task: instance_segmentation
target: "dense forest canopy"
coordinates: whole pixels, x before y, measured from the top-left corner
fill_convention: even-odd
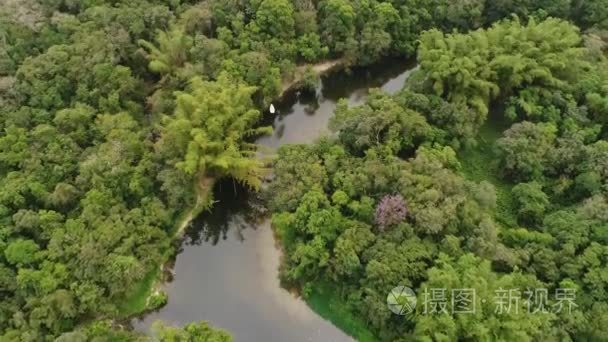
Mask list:
[[[210,190],[216,179],[230,177],[257,191],[268,166],[257,158],[252,138],[270,131],[259,124],[262,109],[280,95],[286,85],[301,78],[298,66],[336,59],[345,65],[369,65],[386,56],[418,57],[421,68],[402,91],[392,97],[376,90],[360,108],[340,103],[330,125],[335,134],[314,144],[283,147],[274,163],[276,178],[267,191],[274,224],[287,254],[281,277],[308,296],[321,285],[331,287],[344,305],[382,340],[425,341],[472,340],[600,340],[608,335],[608,201],[605,194],[608,188],[608,69],[605,57],[608,23],[607,0],[355,0],[190,0],[1,0],[0,13],[0,341],[125,341],[146,339],[110,324],[125,311],[120,307],[139,283],[171,255],[179,218],[192,208],[205,209],[213,203]],[[399,284],[418,289],[448,284],[453,288],[482,286],[485,297],[502,288],[577,289],[575,314],[515,315],[498,316],[487,308],[473,316],[445,315],[393,316],[386,306],[386,293]],[[180,329],[158,325],[156,335],[162,341],[228,341],[231,337],[201,321]]]
[[[277,177],[270,190],[273,221],[288,255],[282,274],[285,281],[301,287],[305,295],[314,297],[320,289],[332,288],[348,310],[355,313],[382,340],[452,341],[461,340],[488,341],[602,341],[608,334],[606,327],[608,251],[608,210],[606,162],[606,107],[598,104],[606,100],[606,62],[603,52],[584,44],[593,36],[583,36],[575,25],[557,18],[521,20],[515,17],[472,32],[446,34],[434,28],[421,34],[418,57],[421,68],[402,91],[393,96],[375,91],[363,106],[349,108],[344,101],[338,106],[331,126],[337,137],[324,139],[314,144],[282,147],[275,165]],[[425,305],[417,306],[417,314],[406,317],[395,316],[386,305],[386,294],[399,284],[418,290],[418,303],[425,303],[427,289],[445,289],[445,303],[453,303],[453,290],[475,289],[475,313],[436,312],[429,314]],[[571,304],[576,310],[549,310],[540,314],[529,309],[536,297],[525,297],[524,292],[540,289],[559,294],[546,300],[547,307],[558,307],[566,293],[577,293]],[[495,310],[495,294],[505,289],[522,291],[515,309],[504,314]]]

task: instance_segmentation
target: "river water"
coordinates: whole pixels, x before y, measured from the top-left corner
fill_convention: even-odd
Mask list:
[[[175,261],[172,280],[163,286],[169,297],[169,303],[159,310],[131,322],[136,330],[149,332],[152,323],[160,319],[171,325],[183,325],[195,321],[206,320],[215,326],[229,331],[237,342],[244,341],[256,342],[353,341],[350,337],[312,311],[302,299],[296,297],[280,286],[279,275],[280,251],[276,248],[269,221],[261,218],[259,201],[240,187],[227,180],[216,184],[215,195],[216,203],[212,212],[202,215],[192,223]],[[271,152],[283,144],[310,143],[327,131],[326,127],[339,98],[347,98],[351,105],[361,104],[365,99],[370,88],[379,87],[391,94],[401,89],[414,67],[413,62],[389,60],[381,64],[365,68],[354,68],[352,72],[338,71],[322,77],[315,93],[293,91],[285,95],[281,102],[274,104],[278,112],[276,116],[267,118],[269,124],[273,125],[274,133],[257,141]]]

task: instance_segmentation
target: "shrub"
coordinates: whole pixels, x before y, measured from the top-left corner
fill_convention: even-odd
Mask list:
[[[149,297],[148,302],[148,308],[151,310],[155,310],[160,308],[167,304],[168,300],[168,296],[167,293],[161,290],[157,290],[159,291],[156,291]]]

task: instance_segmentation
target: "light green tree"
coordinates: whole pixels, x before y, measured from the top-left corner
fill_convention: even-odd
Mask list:
[[[588,65],[582,58],[584,51],[580,46],[581,38],[578,29],[568,22],[556,19],[549,19],[538,23],[532,18],[524,25],[517,19],[498,23],[486,30],[477,30],[467,34],[445,34],[435,29],[423,33],[420,38],[420,47],[418,55],[422,70],[427,76],[430,85],[436,93],[445,97],[452,102],[467,104],[484,115],[488,113],[488,103],[499,95],[508,95],[524,87],[532,89],[562,89],[567,87],[569,82],[575,80]]]
[[[204,321],[191,323],[181,328],[168,326],[161,321],[158,321],[153,324],[153,328],[155,331],[159,342],[232,342],[233,340],[229,334],[223,330],[219,329],[215,329],[206,322]]]
[[[191,80],[189,90],[176,93],[176,107],[174,115],[165,118],[162,129],[163,133],[159,146],[163,152],[168,154],[170,163],[187,174],[195,177],[201,182],[208,178],[230,177],[254,189],[259,189],[265,169],[264,162],[256,157],[257,145],[248,142],[248,138],[271,131],[269,127],[256,127],[261,113],[254,107],[252,96],[256,89],[230,77],[222,73],[216,81],[207,81],[197,78]]]
[[[188,63],[190,50],[193,45],[193,38],[184,32],[183,28],[174,27],[168,31],[158,31],[156,39],[156,45],[150,42],[143,40],[139,40],[139,44],[148,51],[149,67],[151,71],[162,75],[164,80],[169,76],[174,75]]]

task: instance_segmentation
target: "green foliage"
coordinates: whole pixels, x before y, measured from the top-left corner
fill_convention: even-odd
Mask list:
[[[438,94],[455,103],[465,103],[483,115],[487,114],[490,101],[501,95],[510,94],[526,87],[546,89],[558,89],[566,87],[568,81],[574,80],[584,68],[588,66],[582,58],[584,51],[579,47],[581,39],[576,27],[564,21],[556,19],[549,19],[538,23],[531,18],[526,25],[522,25],[519,20],[505,21],[495,24],[487,30],[478,30],[468,34],[452,34],[446,35],[435,29],[422,34],[420,49],[418,54],[423,72],[427,75],[429,86]]]
[[[155,268],[147,273],[132,289],[126,296],[127,300],[121,302],[118,306],[118,313],[120,317],[129,317],[135,314],[146,311],[148,304],[148,299],[152,294],[154,290],[154,286],[160,273],[159,269],[155,267]]]
[[[291,2],[286,0],[262,0],[257,10],[255,23],[261,32],[271,37],[287,40],[293,38],[295,34],[294,10]]]
[[[311,67],[307,67],[304,71],[304,72],[301,78],[302,89],[304,89],[310,91],[316,91],[316,89],[319,83],[319,77]]]
[[[5,257],[9,264],[20,266],[26,266],[32,264],[36,259],[36,254],[40,248],[34,241],[30,240],[25,240],[22,239],[11,242],[4,251]]]
[[[35,108],[54,110],[65,108],[79,102],[90,105],[102,111],[115,112],[125,108],[137,113],[139,109],[134,100],[140,102],[141,98],[137,97],[140,84],[133,76],[131,71],[128,67],[117,65],[117,46],[102,32],[96,31],[86,34],[87,38],[77,36],[73,38],[77,43],[71,44],[54,45],[44,53],[35,57],[26,59],[17,71],[16,89],[24,99],[23,104]]]
[[[315,283],[312,287],[312,293],[306,299],[307,302],[315,312],[324,318],[329,320],[339,328],[360,342],[374,342],[379,340],[368,328],[363,320],[358,316],[352,313],[347,302],[341,300],[335,289],[329,283]]]
[[[269,206],[276,211],[294,211],[298,206],[299,200],[311,189],[315,186],[326,187],[328,182],[327,170],[323,165],[323,160],[316,151],[306,146],[297,146],[283,147],[279,149],[279,157],[275,162],[274,169],[276,174],[280,175],[271,185],[272,189],[271,193]],[[344,154],[343,148],[335,147],[332,152],[334,154]]]
[[[495,218],[497,222],[506,227],[513,227],[517,226],[517,221],[515,213],[515,199],[512,192],[512,185],[509,181],[502,178],[495,145],[496,141],[500,138],[501,130],[504,129],[500,119],[494,116],[480,129],[479,144],[460,151],[459,156],[463,173],[468,179],[490,185],[495,191],[486,190],[478,194],[483,198],[486,198],[491,204],[493,199],[496,204],[495,209]]]
[[[140,40],[139,44],[145,48],[148,52],[149,68],[152,72],[158,73],[165,77],[177,77],[177,73],[186,66],[189,60],[188,54],[193,44],[192,37],[188,36],[181,28],[175,27],[168,31],[159,31],[156,38],[158,47],[144,40]]]
[[[348,103],[343,99],[338,105],[330,125],[333,130],[338,132],[342,144],[354,151],[362,151],[375,146],[383,146],[390,149],[392,153],[398,153],[402,151],[410,151],[423,141],[431,140],[433,130],[422,115],[414,110],[400,106],[395,100],[379,91],[373,91],[365,105],[352,108],[348,108]]]
[[[214,328],[204,321],[189,324],[183,327],[175,327],[169,326],[160,321],[153,323],[154,336],[146,336],[142,334],[126,330],[121,326],[114,326],[110,321],[97,321],[73,332],[63,334],[55,341],[62,342],[85,341],[142,342],[158,341],[165,342],[182,342],[186,341],[197,342],[229,342],[234,341],[229,334],[222,330]]]
[[[419,316],[414,333],[415,338],[423,341],[450,340],[461,338],[476,340],[483,340],[494,339],[507,341],[518,340],[550,340],[558,337],[551,326],[556,318],[553,313],[541,314],[530,313],[522,300],[512,304],[519,306],[518,310],[513,309],[507,314],[500,314],[494,307],[496,291],[502,289],[521,289],[542,287],[542,283],[532,276],[516,272],[508,275],[499,275],[492,271],[489,262],[476,257],[470,254],[466,254],[455,261],[444,255],[440,255],[435,266],[428,271],[428,279],[421,287],[430,289],[437,288],[446,289],[448,303],[453,289],[475,288],[475,313],[469,314],[428,314]],[[424,294],[419,294],[419,302],[424,304],[418,310],[423,311],[425,301]],[[428,304],[427,310],[431,310],[432,304]]]
[[[159,148],[171,164],[188,175],[195,176],[199,179],[231,177],[254,189],[258,189],[261,184],[261,177],[264,171],[263,162],[254,158],[256,146],[247,142],[246,138],[268,132],[270,128],[254,128],[260,116],[260,112],[253,106],[252,95],[256,88],[237,82],[225,75],[220,75],[217,81],[203,81],[199,78],[192,79],[189,92],[176,92],[176,110],[173,116],[165,118],[162,137],[159,143]]]
[[[328,46],[330,50],[338,53],[342,53],[353,48],[348,45],[357,44],[354,42],[355,26],[355,20],[356,14],[354,8],[348,1],[340,0],[326,0],[319,3],[319,9],[321,16],[320,26],[322,42]]]
[[[321,45],[320,37],[315,33],[302,35],[297,41],[298,51],[299,55],[307,62],[313,62],[318,60],[324,57],[328,52],[328,48]]]
[[[593,0],[591,1],[586,1],[578,3],[578,6],[575,13],[577,16],[576,20],[581,23],[583,27],[588,27],[596,25],[602,28],[608,27],[608,12],[607,7],[608,3],[604,0]]]
[[[268,103],[274,98],[279,95],[281,88],[281,72],[280,68],[272,63],[269,59],[267,54],[256,52],[248,52],[239,56],[237,65],[230,65],[228,61],[224,65],[234,77],[243,79],[246,83],[259,86],[261,91],[264,96],[264,104]]]
[[[524,25],[516,19],[466,34],[445,35],[434,29],[422,35],[419,57],[422,68],[412,83],[392,97],[373,90],[365,104],[351,108],[344,102],[339,103],[330,125],[336,134],[312,145],[283,147],[274,166],[276,176],[268,190],[274,224],[287,254],[281,278],[300,287],[313,306],[339,324],[350,313],[364,320],[367,327],[382,340],[559,340],[596,339],[606,331],[592,317],[600,308],[596,301],[608,299],[605,280],[606,248],[606,187],[604,111],[605,89],[604,58],[595,51],[581,47],[581,38],[576,27],[556,19],[528,19]],[[422,304],[425,288],[475,288],[477,311],[473,314],[428,315],[420,311],[399,321],[386,307],[386,293],[399,284],[415,289]],[[522,289],[535,288],[576,288],[576,311],[569,315],[554,313],[539,315],[529,313],[520,300],[518,312],[499,316],[491,305],[498,289]],[[408,208],[407,220],[388,230],[376,229],[372,214],[380,198],[396,193],[404,198]],[[452,3],[453,18],[479,15],[479,4]],[[330,284],[333,307],[319,305],[319,284]],[[454,25],[481,25],[470,18]],[[490,105],[495,105],[490,122],[486,122]],[[356,331],[355,325],[345,324],[347,331]],[[527,121],[509,122],[524,117]]]
[[[455,27],[460,28],[479,28],[484,23],[484,13],[486,6],[489,6],[488,1],[476,0],[459,0],[455,1],[448,1],[445,11],[445,17],[448,22]]]
[[[116,327],[109,321],[104,320],[91,323],[80,329],[71,332],[65,333],[58,337],[55,341],[62,342],[85,341],[105,341],[128,342],[143,342],[147,341],[147,338],[136,333],[128,331],[123,328]]]
[[[162,342],[179,342],[183,341],[202,342],[229,342],[233,341],[232,337],[227,333],[222,330],[212,328],[207,322],[203,321],[189,324],[181,328],[172,327],[164,325],[161,321],[157,321],[154,326],[158,340]]]
[[[533,180],[542,178],[548,155],[553,146],[556,136],[556,129],[555,125],[542,123],[536,124],[529,122],[522,122],[514,125],[506,131],[504,137],[498,140],[496,145],[498,149],[502,167],[506,175],[519,180]]]
[[[161,290],[161,291],[154,292],[148,299],[147,307],[152,310],[160,309],[162,307],[167,304],[168,300],[168,296],[167,293]]]
[[[518,216],[521,222],[534,224],[538,222],[544,215],[548,205],[549,205],[549,198],[542,190],[542,186],[536,182],[532,182],[530,183],[523,183],[519,184],[512,189],[514,197],[515,197]]]
[[[305,69],[304,86],[317,81],[312,67],[295,67],[298,62],[316,63],[329,56],[347,63],[370,64],[389,54],[412,55],[420,44],[418,83],[392,97],[373,90],[366,105],[352,108],[341,102],[331,123],[337,134],[312,145],[283,147],[274,163],[276,177],[267,192],[275,226],[286,250],[282,278],[302,287],[312,305],[361,339],[442,340],[600,340],[606,336],[608,213],[608,146],[605,126],[608,121],[608,79],[603,38],[608,16],[606,1],[447,0],[354,1],[336,0],[190,1],[168,0],[10,1],[0,12],[0,341],[144,341],[148,338],[112,326],[107,320],[88,323],[92,318],[134,314],[144,308],[157,271],[170,252],[176,222],[186,208],[210,206],[212,198],[204,196],[216,178],[231,177],[259,189],[265,168],[251,139],[269,130],[257,126],[261,114],[256,108],[276,98],[297,70]],[[399,283],[415,288],[447,282],[454,286],[483,286],[484,296],[500,286],[536,286],[540,282],[549,287],[577,287],[580,311],[570,317],[514,315],[500,321],[488,310],[468,320],[457,316],[415,318],[403,324],[386,309],[386,292]],[[384,195],[398,193],[408,202],[408,218],[385,232],[374,225],[374,208]],[[229,341],[231,337],[201,322],[182,328],[159,327],[158,340]],[[499,140],[491,123],[484,125],[491,105],[515,123]],[[584,41],[574,24],[547,16],[564,18],[589,31]],[[151,301],[158,305],[166,300],[162,294]],[[521,18],[496,22],[515,13]]]
[[[432,241],[452,233],[461,235],[466,249],[492,257],[497,244],[495,226],[483,211],[493,206],[475,201],[473,194],[478,185],[466,182],[454,172],[459,166],[454,151],[449,148],[439,149],[419,148],[416,158],[403,161],[391,155],[381,155],[371,146],[363,157],[357,149],[354,155],[343,150],[341,141],[333,143],[324,141],[312,146],[295,146],[281,149],[275,168],[276,179],[269,189],[271,198],[291,198],[297,200],[297,207],[281,206],[282,201],[277,202],[278,207],[273,222],[286,248],[286,268],[282,274],[285,280],[301,284],[319,280],[335,282],[342,299],[381,336],[394,338],[405,331],[403,326],[392,323],[386,304],[386,292],[396,284],[404,282],[413,286],[425,278],[425,272],[438,249]],[[402,223],[385,232],[373,228],[374,205],[385,194],[391,193],[396,189],[405,197],[414,224]],[[294,187],[283,187],[291,177],[306,179],[311,184],[294,192]],[[309,168],[317,164],[323,171],[317,179],[311,178]]]

